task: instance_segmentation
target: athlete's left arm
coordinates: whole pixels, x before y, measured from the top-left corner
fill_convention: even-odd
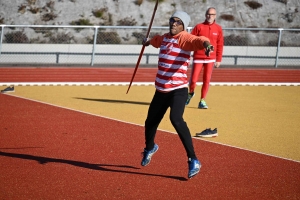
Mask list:
[[[216,53],[216,62],[220,62],[222,61],[223,49],[224,43],[224,39],[223,34],[222,27],[219,27],[219,32],[217,40]]]

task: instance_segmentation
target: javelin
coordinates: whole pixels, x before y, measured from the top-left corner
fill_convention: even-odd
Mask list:
[[[126,94],[128,93],[134,78],[137,70],[139,66],[140,61],[144,51],[145,47],[144,45],[143,45],[139,55],[138,60],[136,64],[134,72],[132,76],[131,81],[130,83],[127,91]],[[152,16],[148,29],[146,36],[147,39],[149,36],[149,35],[152,25],[156,10],[157,10],[158,0],[156,0],[156,2],[153,12]]]

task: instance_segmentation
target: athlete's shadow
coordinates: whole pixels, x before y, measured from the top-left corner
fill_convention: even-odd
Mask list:
[[[125,165],[120,165],[100,164],[95,164],[79,161],[52,158],[39,156],[35,156],[26,154],[13,153],[5,152],[0,151],[0,156],[23,159],[28,160],[32,160],[36,161],[41,164],[54,163],[59,163],[72,165],[78,167],[86,168],[88,169],[104,171],[113,172],[123,173],[132,174],[137,174],[147,176],[154,176],[166,178],[175,179],[181,181],[186,181],[187,179],[183,177],[173,176],[154,174],[146,173],[130,171],[126,171],[126,169],[141,169],[136,167]],[[119,170],[113,169],[108,168],[110,167],[115,167],[119,168]]]
[[[124,103],[131,104],[146,105],[150,105],[150,103],[148,102],[142,102],[132,101],[120,100],[104,99],[100,99],[86,98],[74,97],[72,98],[78,99],[90,101],[104,102],[109,103]]]

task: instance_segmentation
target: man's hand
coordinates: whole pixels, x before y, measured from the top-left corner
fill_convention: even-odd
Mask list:
[[[144,38],[142,42],[143,45],[145,46],[149,46],[150,44],[150,38]]]
[[[219,62],[215,62],[215,67],[218,68],[219,68],[221,63]]]

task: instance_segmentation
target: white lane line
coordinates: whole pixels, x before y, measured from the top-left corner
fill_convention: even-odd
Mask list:
[[[225,146],[235,148],[242,150],[244,150],[252,152],[259,154],[265,155],[268,156],[282,159],[291,161],[295,162],[300,163],[300,161],[295,160],[282,157],[273,155],[271,154],[264,153],[256,151],[243,148],[230,145],[217,142],[213,141],[210,141],[203,138],[197,137],[193,137],[193,138],[208,142]]]
[[[0,86],[12,86],[10,85],[19,86],[124,86],[129,85],[129,82],[0,82]],[[300,83],[296,82],[295,83],[285,82],[211,82],[210,85],[215,86],[300,86]],[[133,82],[132,85],[141,86],[147,86],[154,85],[154,82]],[[203,84],[198,82],[197,85],[201,85]]]
[[[144,125],[136,124],[137,123],[128,122],[112,118],[104,116],[86,112],[84,111],[74,109],[61,106],[60,106],[53,104],[32,99],[27,98],[14,95],[15,94],[11,94],[5,93],[5,95],[13,96],[19,98],[29,100],[31,101],[40,103],[56,107],[73,111],[77,112],[94,116],[103,118],[120,122],[133,125],[144,127]],[[268,156],[277,158],[281,159],[295,162],[300,163],[300,161],[295,160],[269,154],[264,153],[256,151],[243,148],[230,145],[212,141],[206,140],[202,138],[197,137],[193,137],[194,139],[198,139],[203,141],[212,143],[229,147],[238,149],[255,153]],[[157,130],[177,135],[177,133],[168,131],[166,130],[159,129]]]

